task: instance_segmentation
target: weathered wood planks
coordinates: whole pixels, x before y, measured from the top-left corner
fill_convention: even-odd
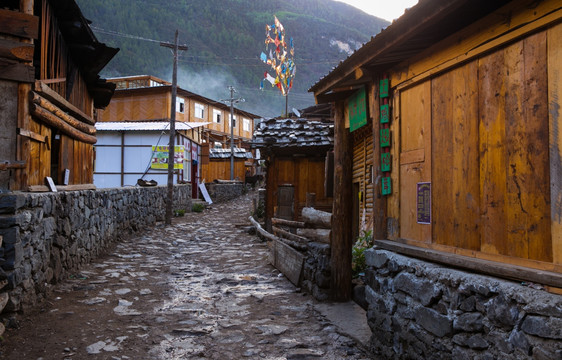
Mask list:
[[[547,31],[547,41],[548,95],[549,139],[550,171],[550,198],[553,262],[556,264],[562,264],[562,120],[560,120],[562,95],[562,24],[558,24]]]

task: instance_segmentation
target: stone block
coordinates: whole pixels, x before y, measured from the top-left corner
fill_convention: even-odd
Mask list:
[[[484,350],[489,348],[489,343],[485,340],[483,336],[479,334],[477,334],[468,338],[466,342],[466,345],[472,349],[479,350]]]
[[[393,314],[396,309],[396,303],[392,297],[388,295],[385,295],[375,291],[370,287],[366,285],[365,290],[365,299],[368,304],[370,309],[376,314]]]
[[[513,301],[508,301],[504,295],[499,295],[491,299],[487,304],[486,309],[489,319],[495,324],[499,326],[513,327],[516,323],[519,315],[519,311],[516,305]]]
[[[529,354],[531,349],[531,347],[527,338],[525,334],[521,331],[513,330],[510,334],[508,340],[510,345],[514,347],[515,348],[521,349],[525,354]]]
[[[483,328],[483,315],[477,312],[471,313],[465,313],[454,319],[453,324],[453,328],[456,330],[471,332],[481,331]]]
[[[420,302],[423,306],[427,306],[437,301],[441,296],[442,292],[435,283],[429,280],[418,277],[412,273],[402,272],[394,279],[394,288],[403,292],[409,295]]]
[[[521,326],[521,330],[528,334],[550,339],[562,340],[562,319],[560,318],[549,317],[533,316],[527,316],[524,320]]]
[[[465,299],[460,302],[459,309],[467,312],[471,312],[475,310],[476,306],[476,298],[475,296],[471,296]]]
[[[25,205],[25,197],[22,195],[6,194],[2,194],[0,197],[0,214],[11,214],[15,213],[15,211],[19,209]]]
[[[366,264],[369,267],[373,267],[377,269],[382,267],[387,263],[388,259],[387,253],[379,251],[373,248],[370,249],[369,249],[364,252]]]
[[[452,320],[446,316],[438,313],[435,310],[423,307],[421,307],[416,310],[415,319],[416,323],[418,324],[426,330],[431,333],[438,337],[443,337],[451,334],[453,329],[452,326]]]

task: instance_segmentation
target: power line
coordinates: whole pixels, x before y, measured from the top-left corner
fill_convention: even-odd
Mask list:
[[[230,57],[229,60],[255,60],[261,62],[258,64],[248,64],[216,62],[212,62],[204,61],[204,59],[224,59],[220,57],[215,57],[191,56],[190,58],[178,60],[183,63],[221,65],[232,65],[256,67],[263,66],[263,64],[258,57]],[[90,28],[98,33],[114,36],[156,43],[162,43],[163,41],[125,33],[111,30],[104,29],[91,25]],[[337,64],[342,60],[313,61],[314,59],[297,59],[299,66],[326,64]],[[197,59],[197,61],[189,60],[190,59]]]

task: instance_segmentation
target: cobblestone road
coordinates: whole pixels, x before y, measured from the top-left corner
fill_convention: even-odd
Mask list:
[[[314,310],[314,299],[296,291],[295,287],[268,263],[267,244],[246,231],[251,208],[251,193],[240,199],[213,206],[202,213],[190,213],[182,218],[175,219],[172,228],[160,225],[120,242],[110,254],[99,259],[55,288],[48,300],[36,311],[19,318],[19,329],[8,329],[1,349],[0,358],[11,359],[284,359],[368,359],[352,339],[338,333],[336,327]]]

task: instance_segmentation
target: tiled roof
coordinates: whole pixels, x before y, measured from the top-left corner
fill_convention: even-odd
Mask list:
[[[333,139],[334,127],[333,122],[312,120],[299,118],[295,119],[271,119],[260,122],[254,133],[254,140],[253,144],[255,148],[296,148],[326,146],[329,147],[333,146]]]
[[[209,158],[214,159],[231,158],[231,148],[209,148]],[[239,148],[235,147],[234,150],[234,157],[244,159],[252,159],[253,157],[252,153],[243,148]]]

